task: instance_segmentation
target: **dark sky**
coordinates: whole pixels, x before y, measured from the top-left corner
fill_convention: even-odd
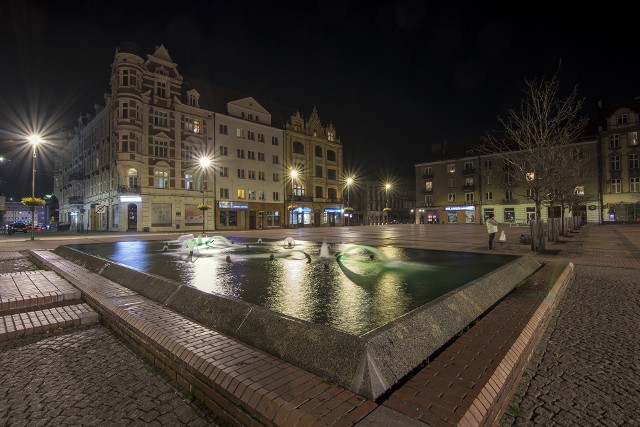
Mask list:
[[[347,167],[359,171],[378,171],[382,175],[413,176],[413,164],[429,160],[431,143],[447,140],[453,145],[477,142],[484,133],[500,128],[496,118],[518,104],[525,79],[549,78],[558,70],[562,90],[567,93],[575,87],[585,102],[584,115],[593,115],[598,98],[610,103],[638,96],[639,27],[632,11],[621,6],[613,8],[619,14],[608,16],[601,8],[565,10],[539,3],[501,5],[485,2],[435,2],[418,0],[378,1],[218,1],[146,2],[123,1],[93,2],[11,0],[0,3],[0,152],[13,160],[0,165],[1,192],[18,197],[31,194],[31,157],[21,135],[38,126],[51,134],[62,126],[71,127],[79,114],[92,110],[94,104],[103,102],[115,48],[127,40],[137,43],[144,54],[153,52],[155,46],[163,43],[184,76],[191,76],[294,108],[307,117],[315,105],[323,122],[332,121],[345,148]],[[36,193],[51,192],[53,143],[41,149]]]

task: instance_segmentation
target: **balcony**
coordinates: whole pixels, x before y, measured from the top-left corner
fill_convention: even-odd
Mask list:
[[[422,175],[422,179],[433,179],[433,173],[429,173],[431,174],[424,174]]]
[[[463,186],[463,191],[474,191],[475,189],[475,185],[473,184],[466,184],[464,185]]]
[[[433,189],[423,189],[422,193],[425,194],[433,194]]]
[[[131,187],[123,186],[118,186],[118,193],[131,193],[138,194],[142,191],[141,190],[140,186]]]
[[[465,176],[474,175],[476,171],[474,168],[464,168],[463,171],[463,175]]]
[[[83,203],[83,197],[81,196],[69,196],[68,201],[69,204],[72,205],[82,205]]]
[[[69,181],[79,181],[84,180],[84,174],[80,172],[74,172],[69,175]]]
[[[313,197],[311,196],[295,196],[295,195],[290,198],[291,201],[308,202],[313,202]]]

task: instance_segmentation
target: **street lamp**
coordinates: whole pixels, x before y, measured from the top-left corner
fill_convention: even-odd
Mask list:
[[[349,190],[350,186],[353,182],[353,178],[352,177],[348,177],[346,181],[347,197],[347,206],[351,208],[350,203],[350,194]],[[350,212],[348,212],[347,215],[347,226],[351,225],[350,224]]]
[[[35,181],[36,165],[37,149],[37,145],[43,142],[42,138],[36,134],[32,134],[27,138],[33,147],[32,170],[32,199],[36,198],[35,197]],[[31,206],[31,240],[34,240],[34,236],[35,224],[34,222],[35,206]]]
[[[296,179],[298,175],[298,171],[295,169],[291,169],[290,174],[292,184],[291,199],[291,204],[289,205],[293,207],[293,203],[295,188],[295,179]],[[292,225],[293,213],[293,208],[289,213],[289,219],[290,225]]]
[[[203,228],[202,233],[205,234],[206,218],[206,212],[207,208],[205,208],[206,204],[205,203],[205,181],[208,168],[211,164],[211,160],[207,157],[200,157],[199,162],[202,172],[202,182],[201,184],[202,200]]]
[[[386,183],[385,186],[385,207],[384,211],[386,212],[386,223],[388,223],[389,213],[390,209],[388,205],[388,192],[391,187],[391,185],[390,183]]]

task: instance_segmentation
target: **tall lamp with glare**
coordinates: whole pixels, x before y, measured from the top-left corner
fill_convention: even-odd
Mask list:
[[[388,203],[388,192],[391,187],[391,184],[387,183],[385,185],[385,202],[386,218],[386,223],[388,223],[389,215],[389,211],[387,210],[386,209],[389,208]]]
[[[298,175],[298,171],[294,169],[293,168],[290,172],[291,181],[292,183],[291,202],[291,206],[293,206],[294,195],[295,191],[295,180]],[[292,224],[293,214],[294,216],[293,209],[289,214],[289,220],[291,226]]]
[[[43,142],[42,138],[38,134],[33,134],[28,137],[29,141],[33,147],[32,170],[32,193],[31,195],[32,199],[35,198],[35,183],[36,165],[37,149],[37,145]],[[31,240],[34,240],[34,235],[35,225],[34,221],[35,211],[35,206],[31,206]]]
[[[350,202],[350,186],[353,182],[353,178],[352,177],[348,177],[346,181],[347,197],[347,206],[350,207],[351,207]],[[351,211],[347,213],[347,226],[351,225],[350,224],[350,219]]]
[[[205,205],[205,180],[207,175],[207,171],[211,163],[210,159],[207,157],[200,157],[199,162],[202,172],[202,182],[201,186],[202,196],[202,205]],[[203,218],[203,235],[205,234],[206,218],[206,210],[204,209],[202,210]]]

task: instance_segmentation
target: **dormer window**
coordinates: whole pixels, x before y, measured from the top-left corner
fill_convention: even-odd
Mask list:
[[[617,124],[627,124],[628,122],[628,115],[625,113],[621,114],[618,114],[617,117]]]
[[[335,137],[335,135],[333,131],[328,131],[327,134],[327,139],[330,141],[334,141]]]
[[[196,99],[195,95],[191,94],[189,97],[188,104],[191,106],[197,106],[196,103]]]

